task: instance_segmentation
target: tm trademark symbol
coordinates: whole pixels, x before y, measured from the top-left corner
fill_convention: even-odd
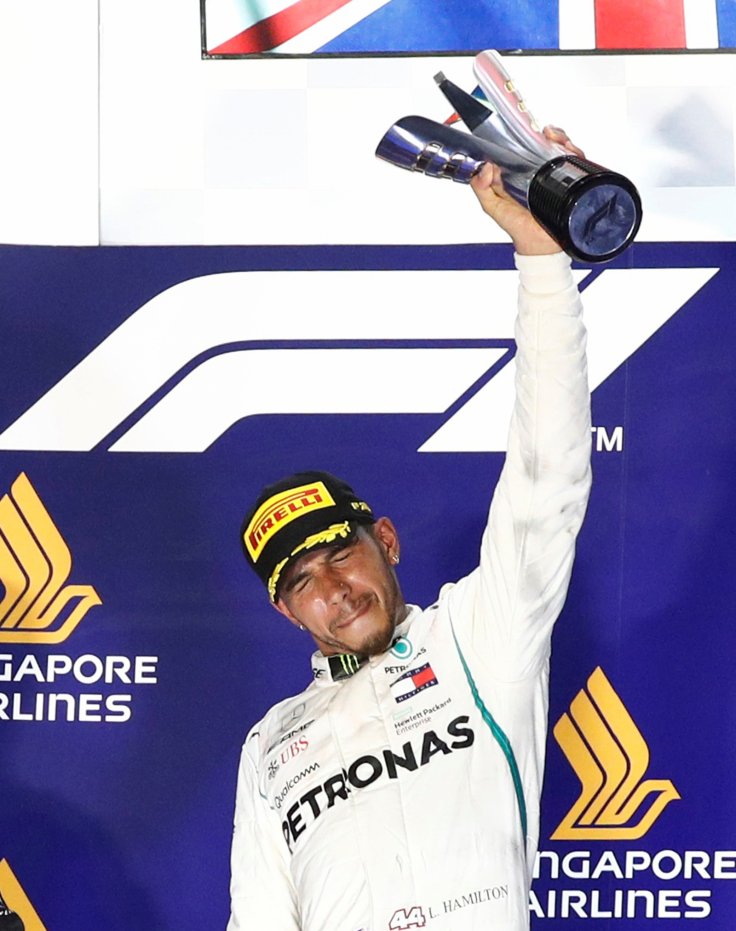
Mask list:
[[[624,438],[623,427],[618,425],[609,432],[609,428],[602,427],[592,427],[592,432],[594,436],[595,452],[621,452],[623,449]]]

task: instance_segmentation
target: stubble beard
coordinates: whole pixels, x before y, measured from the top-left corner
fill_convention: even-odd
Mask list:
[[[394,638],[396,626],[402,620],[406,610],[403,602],[394,606],[390,612],[384,613],[380,623],[377,628],[367,632],[358,644],[349,644],[339,639],[339,627],[330,645],[341,652],[347,652],[365,656],[375,656],[387,652]]]
[[[391,644],[396,624],[387,617],[382,620],[379,629],[368,631],[358,643],[350,643],[340,638],[339,628],[330,640],[325,642],[340,653],[351,653],[366,656],[374,656],[385,652]]]
[[[368,635],[358,650],[353,651],[362,655],[373,656],[379,655],[385,652],[389,647],[393,639],[395,628],[395,624],[387,620],[386,628]]]

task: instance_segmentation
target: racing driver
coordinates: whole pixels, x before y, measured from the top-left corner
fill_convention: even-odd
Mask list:
[[[538,836],[552,626],[563,605],[590,484],[590,420],[581,305],[567,258],[524,208],[505,195],[498,169],[487,164],[471,184],[483,208],[513,239],[520,278],[516,332],[516,394],[505,463],[493,497],[476,570],[441,589],[437,602],[425,610],[404,603],[396,572],[401,549],[396,528],[387,517],[376,518],[367,503],[345,482],[321,471],[296,474],[265,489],[243,523],[243,549],[278,611],[314,638],[313,681],[303,693],[276,704],[248,734],[241,757],[236,800],[229,931],[407,931],[418,927],[439,931],[520,931],[529,927],[529,889]],[[548,137],[581,154],[560,131],[546,130]],[[302,751],[293,765],[289,749]]]

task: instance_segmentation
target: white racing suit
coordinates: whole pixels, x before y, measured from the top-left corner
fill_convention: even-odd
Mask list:
[[[246,738],[239,771],[232,856],[232,912],[227,931],[399,931],[421,927],[436,931],[521,931],[529,925],[528,891],[537,842],[547,714],[548,666],[552,626],[563,605],[590,484],[590,420],[580,300],[564,254],[516,258],[521,272],[516,363],[516,398],[505,465],[494,494],[477,569],[457,583],[444,585],[436,604],[425,610],[411,606],[392,649],[347,675],[319,653],[313,657],[314,680],[303,693],[275,705]]]

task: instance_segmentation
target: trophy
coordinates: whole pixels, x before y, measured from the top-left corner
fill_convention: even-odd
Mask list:
[[[547,139],[539,129],[496,53],[487,49],[474,58],[474,72],[486,103],[461,89],[440,72],[434,80],[471,133],[418,116],[407,116],[395,123],[381,139],[375,155],[398,166],[434,177],[443,177],[467,184],[486,162],[498,164],[506,192],[523,205],[571,257],[587,263],[607,262],[630,245],[640,226],[642,215],[641,201],[635,186],[624,176],[571,153]]]

